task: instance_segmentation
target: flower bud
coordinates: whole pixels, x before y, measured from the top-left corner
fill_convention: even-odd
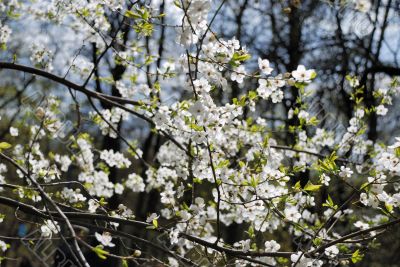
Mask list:
[[[40,119],[44,117],[45,113],[45,111],[42,107],[38,107],[36,110],[35,114],[39,119],[40,117]]]
[[[135,250],[133,254],[134,257],[140,257],[141,255],[141,251],[139,250]]]

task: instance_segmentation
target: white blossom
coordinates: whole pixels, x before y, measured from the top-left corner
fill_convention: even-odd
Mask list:
[[[353,172],[349,167],[341,166],[340,168],[339,175],[340,177],[345,178],[350,178],[352,176]]]
[[[40,229],[43,237],[50,237],[53,235],[51,234],[56,234],[60,231],[60,227],[58,224],[58,222],[50,220],[46,220],[44,225],[42,225]]]
[[[258,65],[260,69],[262,72],[263,73],[267,75],[272,74],[270,73],[274,70],[270,66],[269,60],[265,59],[263,59],[259,58],[258,61]]]
[[[300,82],[309,82],[312,78],[312,76],[314,72],[315,71],[311,69],[307,71],[304,65],[299,65],[295,71],[292,71],[292,74],[293,78]]]
[[[104,232],[101,234],[100,234],[96,232],[95,235],[96,239],[104,246],[113,247],[116,245],[110,241],[112,241],[112,237],[110,233],[108,232]]]
[[[12,127],[11,126],[9,131],[11,136],[15,137],[19,135],[19,133],[18,128]]]
[[[4,241],[0,240],[0,250],[4,252],[8,249],[8,246]]]

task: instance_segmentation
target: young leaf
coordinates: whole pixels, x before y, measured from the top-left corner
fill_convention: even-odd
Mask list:
[[[0,152],[3,150],[10,148],[12,145],[6,142],[0,142]]]
[[[319,189],[322,185],[315,185],[313,184],[309,181],[304,188],[305,191],[318,191]]]
[[[153,226],[156,228],[158,228],[158,223],[157,219],[154,219],[152,222]]]
[[[102,246],[100,245],[97,246],[92,249],[95,252],[99,258],[104,260],[107,259],[106,255],[108,255],[108,252],[104,250]]]
[[[364,255],[360,253],[359,249],[358,249],[352,254],[351,259],[351,261],[354,263],[356,263],[362,260],[363,256]]]

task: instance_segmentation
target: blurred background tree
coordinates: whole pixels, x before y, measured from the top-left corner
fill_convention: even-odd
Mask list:
[[[318,77],[311,88],[314,92],[309,101],[322,126],[339,132],[346,130],[346,123],[352,116],[355,104],[351,97],[352,92],[345,80],[347,75],[355,75],[365,87],[364,100],[368,107],[376,106],[374,92],[389,82],[389,77],[400,76],[400,0],[351,1],[283,0],[226,0],[215,20],[212,29],[218,38],[229,39],[235,37],[252,55],[247,68],[257,70],[257,57],[266,58],[271,62],[272,67],[282,73],[294,70],[299,64],[318,70]],[[177,22],[173,15],[174,2],[169,0],[138,1],[144,6],[152,6],[161,16],[153,31],[143,39],[137,38],[144,34],[131,26],[116,12],[109,11],[106,16],[111,26],[104,38],[109,39],[118,38],[118,42],[113,43],[113,48],[122,54],[128,50],[137,50],[135,61],[140,67],[135,70],[108,53],[102,54],[103,48],[83,38],[78,31],[63,35],[61,31],[62,27],[31,19],[12,21],[13,31],[21,36],[20,41],[10,44],[7,53],[0,53],[2,61],[9,60],[15,52],[22,61],[29,61],[29,43],[39,41],[51,47],[55,56],[53,73],[66,73],[62,54],[83,56],[94,64],[101,59],[107,63],[93,73],[94,78],[87,83],[98,92],[110,93],[115,96],[121,96],[116,84],[125,79],[147,84],[149,89],[160,85],[169,89],[169,94],[160,96],[161,100],[167,102],[173,99],[185,99],[187,92],[184,81],[186,77],[178,72],[176,83],[166,82],[156,69],[165,69],[170,59],[176,59],[184,52],[175,41],[174,26]],[[0,140],[14,138],[9,135],[9,127],[16,123],[24,123],[25,114],[21,110],[32,111],[32,106],[37,105],[46,94],[51,93],[70,100],[61,103],[71,112],[64,114],[66,119],[74,122],[70,135],[78,128],[94,134],[98,133],[89,120],[90,103],[82,99],[79,107],[72,101],[68,92],[64,87],[31,75],[2,70],[0,74],[0,107],[1,113]],[[296,106],[297,89],[287,94],[281,105],[271,105],[266,102],[261,104],[263,112],[260,116],[268,120],[272,129],[279,132],[279,142],[291,146],[295,141],[289,130],[290,126],[299,123],[287,117],[290,107]],[[138,120],[118,124],[118,128],[130,134],[130,138],[136,139],[146,161],[155,164],[158,150],[165,140],[151,131],[144,123]],[[367,254],[366,259],[357,266],[399,266],[399,229],[394,229],[390,238],[384,237],[378,241],[382,244]],[[160,206],[159,193],[150,191],[142,193],[127,193],[109,200],[109,207],[117,208],[121,198],[129,199],[137,219],[144,220],[148,214],[156,211]],[[400,109],[395,108],[382,120],[373,114],[368,118],[368,138],[373,141],[386,141],[393,136],[399,136],[399,123]],[[218,100],[223,103],[257,87],[256,80],[249,79],[241,85],[228,81],[228,90],[219,92]],[[103,148],[118,151],[124,145],[121,139],[98,135],[94,141]],[[224,237],[230,244],[242,239],[245,228],[233,224],[224,229]],[[2,224],[1,234],[6,234],[29,230],[21,230],[22,221],[14,224]],[[111,167],[110,176],[113,183],[119,181],[128,174]],[[62,151],[68,144],[67,140],[64,145],[57,142],[47,144],[48,152]],[[41,266],[26,250],[23,254],[32,262],[20,262],[21,266]],[[148,167],[137,159],[134,167],[144,175]],[[346,189],[337,184],[331,184],[337,188],[335,198],[340,199]],[[213,1],[214,11],[220,6],[221,1]],[[88,116],[76,118],[78,109]],[[303,182],[309,179],[306,172],[301,178]],[[288,241],[286,246],[290,248],[297,245]],[[72,74],[72,80],[79,80],[79,75]],[[47,1],[39,1],[38,6],[46,5]],[[11,261],[5,266],[18,266]],[[397,98],[393,103],[394,108],[399,104]],[[137,230],[138,235],[149,235]],[[286,238],[283,231],[280,240]],[[23,131],[18,138],[24,138]],[[101,108],[110,108],[103,104]],[[15,250],[11,254],[21,253]]]

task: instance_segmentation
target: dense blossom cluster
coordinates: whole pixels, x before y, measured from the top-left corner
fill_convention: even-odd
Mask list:
[[[180,7],[185,13],[183,17],[183,23],[180,29],[179,42],[186,45],[195,44],[199,41],[199,37],[207,30],[207,18],[211,5],[211,1],[207,0],[197,1],[183,0]]]
[[[176,62],[165,62],[164,72],[179,70],[184,73],[186,98],[172,102],[162,101],[161,93],[169,94],[172,89],[165,86],[142,83],[138,77],[138,70],[131,67],[136,56],[140,58],[140,51],[133,43],[130,50],[114,45],[109,61],[128,69],[128,75],[115,82],[105,77],[96,80],[91,76],[98,64],[80,55],[69,60],[71,69],[83,77],[89,76],[88,84],[105,81],[120,94],[110,98],[94,91],[90,97],[107,103],[107,108],[87,112],[91,127],[68,139],[68,147],[63,154],[44,152],[48,148],[44,144],[57,137],[64,124],[61,114],[62,104],[58,97],[47,96],[31,115],[32,125],[14,125],[9,131],[11,139],[27,133],[29,140],[17,140],[9,148],[5,142],[0,151],[6,151],[20,168],[9,168],[5,161],[0,164],[0,184],[6,184],[6,174],[14,172],[30,187],[17,186],[16,197],[42,205],[44,192],[31,190],[38,182],[56,200],[86,214],[101,215],[127,220],[135,218],[127,200],[115,210],[104,209],[106,201],[116,195],[158,191],[161,207],[147,216],[146,229],[164,231],[177,254],[183,257],[200,244],[186,236],[195,237],[216,246],[205,246],[213,256],[212,265],[224,260],[223,248],[244,253],[260,253],[251,258],[269,265],[288,264],[295,266],[321,266],[348,262],[340,255],[357,253],[357,246],[351,242],[329,244],[345,235],[332,224],[331,228],[324,227],[333,220],[357,221],[349,226],[350,230],[367,230],[388,221],[400,206],[400,183],[394,178],[400,175],[400,138],[388,146],[367,139],[365,119],[371,114],[385,117],[394,98],[400,94],[400,88],[395,81],[375,91],[376,106],[367,107],[359,96],[363,89],[356,77],[348,77],[348,83],[357,103],[353,116],[342,129],[326,129],[319,125],[318,119],[309,108],[307,87],[315,80],[318,71],[301,65],[287,73],[277,73],[267,58],[257,58],[252,66],[249,52],[234,38],[230,40],[216,39],[215,34],[209,30],[208,15],[213,3],[207,0],[183,0],[176,3],[177,14],[181,14],[182,24],[177,30],[177,38],[185,51]],[[40,3],[18,7],[37,19],[45,19],[61,24],[70,21],[70,27],[101,49],[106,49],[110,40],[103,40],[106,32],[113,26],[106,17],[109,12],[123,15],[127,18],[142,19],[144,29],[153,13],[144,7],[127,8],[125,1],[98,0],[94,1],[52,1],[45,9]],[[148,163],[139,147],[134,145],[134,139],[125,140],[122,122],[131,122],[135,116],[147,121],[152,132],[163,138],[153,163]],[[279,133],[271,132],[271,125],[262,115],[261,104],[280,106],[293,89],[298,93],[297,105],[290,108],[288,114],[280,112],[288,123],[286,129],[291,135],[291,146],[284,146]],[[53,71],[57,51],[35,42],[30,48],[30,59],[33,66],[47,72]],[[331,198],[331,185],[340,183],[354,189],[354,199],[359,200],[359,206],[342,205]],[[221,236],[221,228],[236,224],[246,229],[246,237],[230,245]],[[100,148],[92,129],[99,129],[104,136],[125,141],[120,151]],[[116,246],[113,231],[121,228],[116,221],[110,223],[112,231],[95,232],[95,237],[102,249]],[[283,231],[305,245],[286,255],[282,254],[284,246],[277,233]],[[47,218],[40,227],[42,236],[49,238],[61,231],[60,224]],[[245,89],[243,95],[221,101],[216,101],[216,95],[233,90],[234,85]],[[9,43],[12,31],[9,26],[0,24],[0,44]],[[83,188],[64,185],[55,193],[49,189],[51,184],[72,180],[78,182]],[[356,9],[369,10],[368,1],[354,1]],[[235,260],[236,267],[250,264],[246,256]],[[111,169],[120,171],[125,178],[115,182]],[[176,258],[168,257],[169,266],[179,266]],[[136,168],[136,161],[144,161],[145,169]],[[6,251],[8,245],[0,240],[0,251]],[[300,181],[307,171],[312,179]],[[368,232],[367,237],[373,238],[376,232]],[[367,208],[372,209],[368,214],[362,211]],[[136,257],[140,257],[140,251],[135,249]],[[119,41],[120,35],[110,37]]]
[[[0,23],[0,44],[6,44],[8,42],[8,38],[9,39],[12,32],[12,30],[6,25],[2,26]]]

